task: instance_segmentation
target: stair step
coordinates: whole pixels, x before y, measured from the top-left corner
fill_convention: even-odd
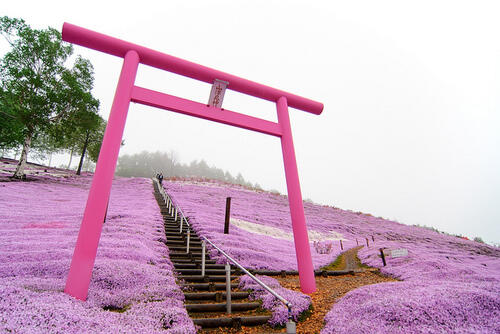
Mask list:
[[[226,303],[216,303],[214,304],[185,304],[186,310],[189,312],[222,312],[226,310]],[[255,302],[251,303],[231,303],[231,307],[232,311],[244,311],[253,310],[259,307],[260,303]]]
[[[201,268],[180,268],[176,267],[176,271],[184,275],[201,275]],[[225,275],[226,271],[223,269],[205,268],[205,274],[208,275]],[[231,272],[233,275],[236,271],[237,270],[233,269],[232,268]]]
[[[183,252],[170,252],[170,257],[189,257],[189,255],[190,253],[192,257],[195,257],[201,260],[201,252],[194,252],[186,253],[185,251]],[[205,255],[208,256],[208,254]]]
[[[225,282],[226,280],[226,276],[224,275],[204,275],[206,276],[198,275],[179,275],[178,278],[183,280],[187,282],[207,282],[205,281],[214,282]],[[230,279],[233,280],[237,278],[239,276],[231,276]]]
[[[176,262],[178,263],[174,263],[175,270],[176,269],[194,269],[201,270],[201,263],[183,262]],[[224,270],[224,273],[226,268],[223,264],[210,263],[206,263],[205,261],[205,270]]]
[[[169,250],[173,252],[179,252],[186,251],[187,246],[168,246]],[[200,247],[191,247],[191,244],[190,246],[190,251],[196,252],[200,252],[201,255],[202,248]]]
[[[200,267],[194,263],[188,262],[185,263],[174,263],[174,266],[177,272],[178,271],[184,269],[195,269]]]
[[[184,228],[182,232],[180,232],[180,228],[178,227],[165,227],[165,233],[176,234],[180,235],[181,234],[186,234],[187,236],[187,230]],[[192,229],[191,232],[191,237],[194,237],[195,232]]]
[[[185,240],[187,239],[187,235],[185,233],[171,232],[165,232],[167,239],[181,240]],[[195,236],[192,234],[191,233],[190,241],[201,242],[201,239],[196,236]]]
[[[213,283],[191,283],[181,284],[182,287],[189,290],[190,289],[202,291],[211,291],[210,288],[212,287],[214,292],[215,291],[221,290],[225,291],[226,289],[226,284],[224,283],[215,283],[211,282]],[[231,289],[236,289],[239,285],[236,283],[231,283]]]
[[[173,235],[166,235],[167,239],[167,243],[169,241],[185,241],[180,234],[175,235],[171,234]]]
[[[199,259],[197,259],[194,261],[188,257],[184,258],[177,258],[171,259],[171,260],[175,267],[176,263],[177,264],[194,263],[201,266],[201,260]],[[206,266],[211,265],[217,265],[216,262],[216,260],[209,259],[207,258],[205,262],[206,264]]]
[[[229,318],[225,317],[219,318],[197,318],[193,319],[194,324],[202,327],[203,328],[228,327],[239,327],[239,325],[248,326],[254,326],[264,324],[268,322],[271,316],[246,316],[242,317],[235,317]]]
[[[167,246],[174,246],[172,247],[179,246],[186,246],[186,241],[176,240],[167,240],[167,243],[166,241]],[[190,242],[190,246],[197,247],[201,247],[201,242],[191,240]]]
[[[186,300],[216,300],[217,298],[217,294],[219,294],[220,295],[222,299],[226,299],[226,293],[224,292],[218,292],[220,293],[213,292],[199,293],[195,293],[186,292],[184,295]],[[231,299],[243,299],[248,298],[249,294],[248,292],[231,292]]]

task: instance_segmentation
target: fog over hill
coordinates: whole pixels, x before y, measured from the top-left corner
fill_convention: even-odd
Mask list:
[[[261,188],[259,184],[246,181],[240,172],[235,177],[229,172],[214,166],[209,166],[205,160],[194,160],[187,164],[179,162],[176,154],[173,150],[169,153],[157,151],[153,152],[142,151],[141,153],[130,155],[124,155],[119,158],[116,173],[118,175],[128,177],[150,177],[161,172],[164,177],[191,177],[211,179],[242,185],[259,189]]]

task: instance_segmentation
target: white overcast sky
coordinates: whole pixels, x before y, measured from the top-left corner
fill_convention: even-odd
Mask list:
[[[21,17],[35,28],[53,27],[60,29],[65,21],[322,102],[325,106],[323,114],[318,116],[291,109],[290,113],[303,195],[317,202],[397,220],[406,224],[422,224],[471,237],[479,236],[490,242],[500,243],[500,37],[500,5],[498,1],[141,1],[67,1],[9,1],[2,4],[1,16]],[[121,154],[131,154],[146,150],[175,151],[182,162],[204,159],[209,164],[237,173],[267,189],[286,190],[279,139],[186,116],[133,104],[130,109]],[[211,85],[141,66],[136,81],[138,85],[201,102],[207,102]],[[121,59],[76,46],[75,52],[91,60],[95,68],[95,96],[100,99],[103,118],[108,116],[121,64]],[[276,121],[275,104],[228,91],[224,103],[224,108]]]

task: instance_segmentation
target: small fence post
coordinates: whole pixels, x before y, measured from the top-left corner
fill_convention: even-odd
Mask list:
[[[356,240],[357,246],[359,246],[359,243],[357,237]]]
[[[366,239],[366,244],[368,248],[369,246],[369,242],[368,238],[364,238]]]
[[[183,227],[183,219],[181,219],[180,226],[179,234],[180,233],[182,233]]]
[[[340,240],[340,245],[342,251],[343,249],[343,245],[342,240]]]
[[[226,306],[227,314],[231,314],[232,313],[231,306],[231,268],[229,263],[227,261],[225,266],[226,274]]]
[[[293,320],[292,312],[290,303],[287,305],[288,313],[288,320],[286,323],[286,333],[289,334],[296,334],[296,324]]]
[[[286,324],[286,333],[289,334],[296,334],[296,323],[291,319],[289,319]]]
[[[202,255],[201,274],[204,278],[205,274],[205,265],[206,247],[206,243],[203,239],[202,244]]]
[[[226,204],[225,221],[224,230],[224,234],[229,234],[230,213],[231,199],[231,197],[227,197],[226,200]]]
[[[176,206],[175,208],[175,221],[177,221],[178,215],[178,211]]]
[[[385,255],[383,251],[383,248],[380,248],[380,252],[383,264],[383,266],[386,266],[386,262]]]
[[[189,253],[190,243],[190,230],[191,229],[187,228],[187,244],[186,253]]]

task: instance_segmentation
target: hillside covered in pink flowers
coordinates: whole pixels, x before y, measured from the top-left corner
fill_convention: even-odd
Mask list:
[[[317,270],[332,261],[341,252],[338,239],[342,239],[344,248],[354,248],[358,243],[366,245],[358,252],[362,263],[379,268],[382,273],[400,279],[401,282],[370,285],[351,291],[336,304],[327,316],[323,334],[330,333],[500,333],[500,249],[476,242],[443,234],[424,228],[405,225],[373,216],[304,202],[314,266]],[[165,183],[165,188],[179,204],[191,219],[191,224],[198,233],[207,236],[244,265],[256,269],[262,268],[274,270],[296,269],[295,255],[292,241],[286,239],[292,232],[287,198],[283,196],[210,182],[178,181]],[[223,234],[226,196],[232,198],[231,217],[237,225],[230,225],[230,236]],[[380,254],[380,247],[387,250],[406,249],[409,256],[394,258],[387,256],[387,266],[383,266]],[[273,236],[261,234],[261,230],[270,227],[280,232]],[[322,251],[332,246],[330,253]],[[246,220],[251,224],[237,224]]]
[[[63,293],[64,285],[91,181],[91,175],[76,176],[67,171],[30,165],[26,182],[10,181],[8,177],[15,166],[12,161],[4,160],[0,165],[0,332],[29,333],[51,332],[58,333],[196,333],[195,328],[183,305],[184,297],[177,283],[164,241],[165,236],[161,215],[154,197],[151,180],[142,178],[114,178],[107,219],[103,229],[87,302],[78,301]],[[401,281],[370,285],[351,291],[335,303],[325,319],[324,333],[500,333],[500,249],[421,228],[409,226],[368,215],[305,202],[305,211],[310,237],[314,267],[318,269],[332,262],[341,252],[340,239],[345,250],[364,244],[358,254],[362,262]],[[276,270],[296,270],[295,250],[293,244],[288,202],[285,196],[220,183],[182,180],[164,182],[164,188],[183,211],[198,234],[207,237],[248,268]],[[379,248],[408,250],[408,256],[395,258],[387,256],[387,267],[382,265]],[[230,235],[223,235],[226,196],[232,198]],[[223,259],[212,249],[211,256]]]
[[[7,176],[15,166],[4,162],[0,166],[0,244],[0,333],[195,333],[195,328],[183,305],[184,295],[176,284],[167,248],[163,242],[164,234],[162,218],[153,194],[151,180],[116,178],[113,183],[107,218],[103,228],[87,301],[82,302],[63,293],[65,283],[91,180],[91,175],[77,177],[64,170],[48,169],[31,165],[27,174],[29,182],[9,182]]]

